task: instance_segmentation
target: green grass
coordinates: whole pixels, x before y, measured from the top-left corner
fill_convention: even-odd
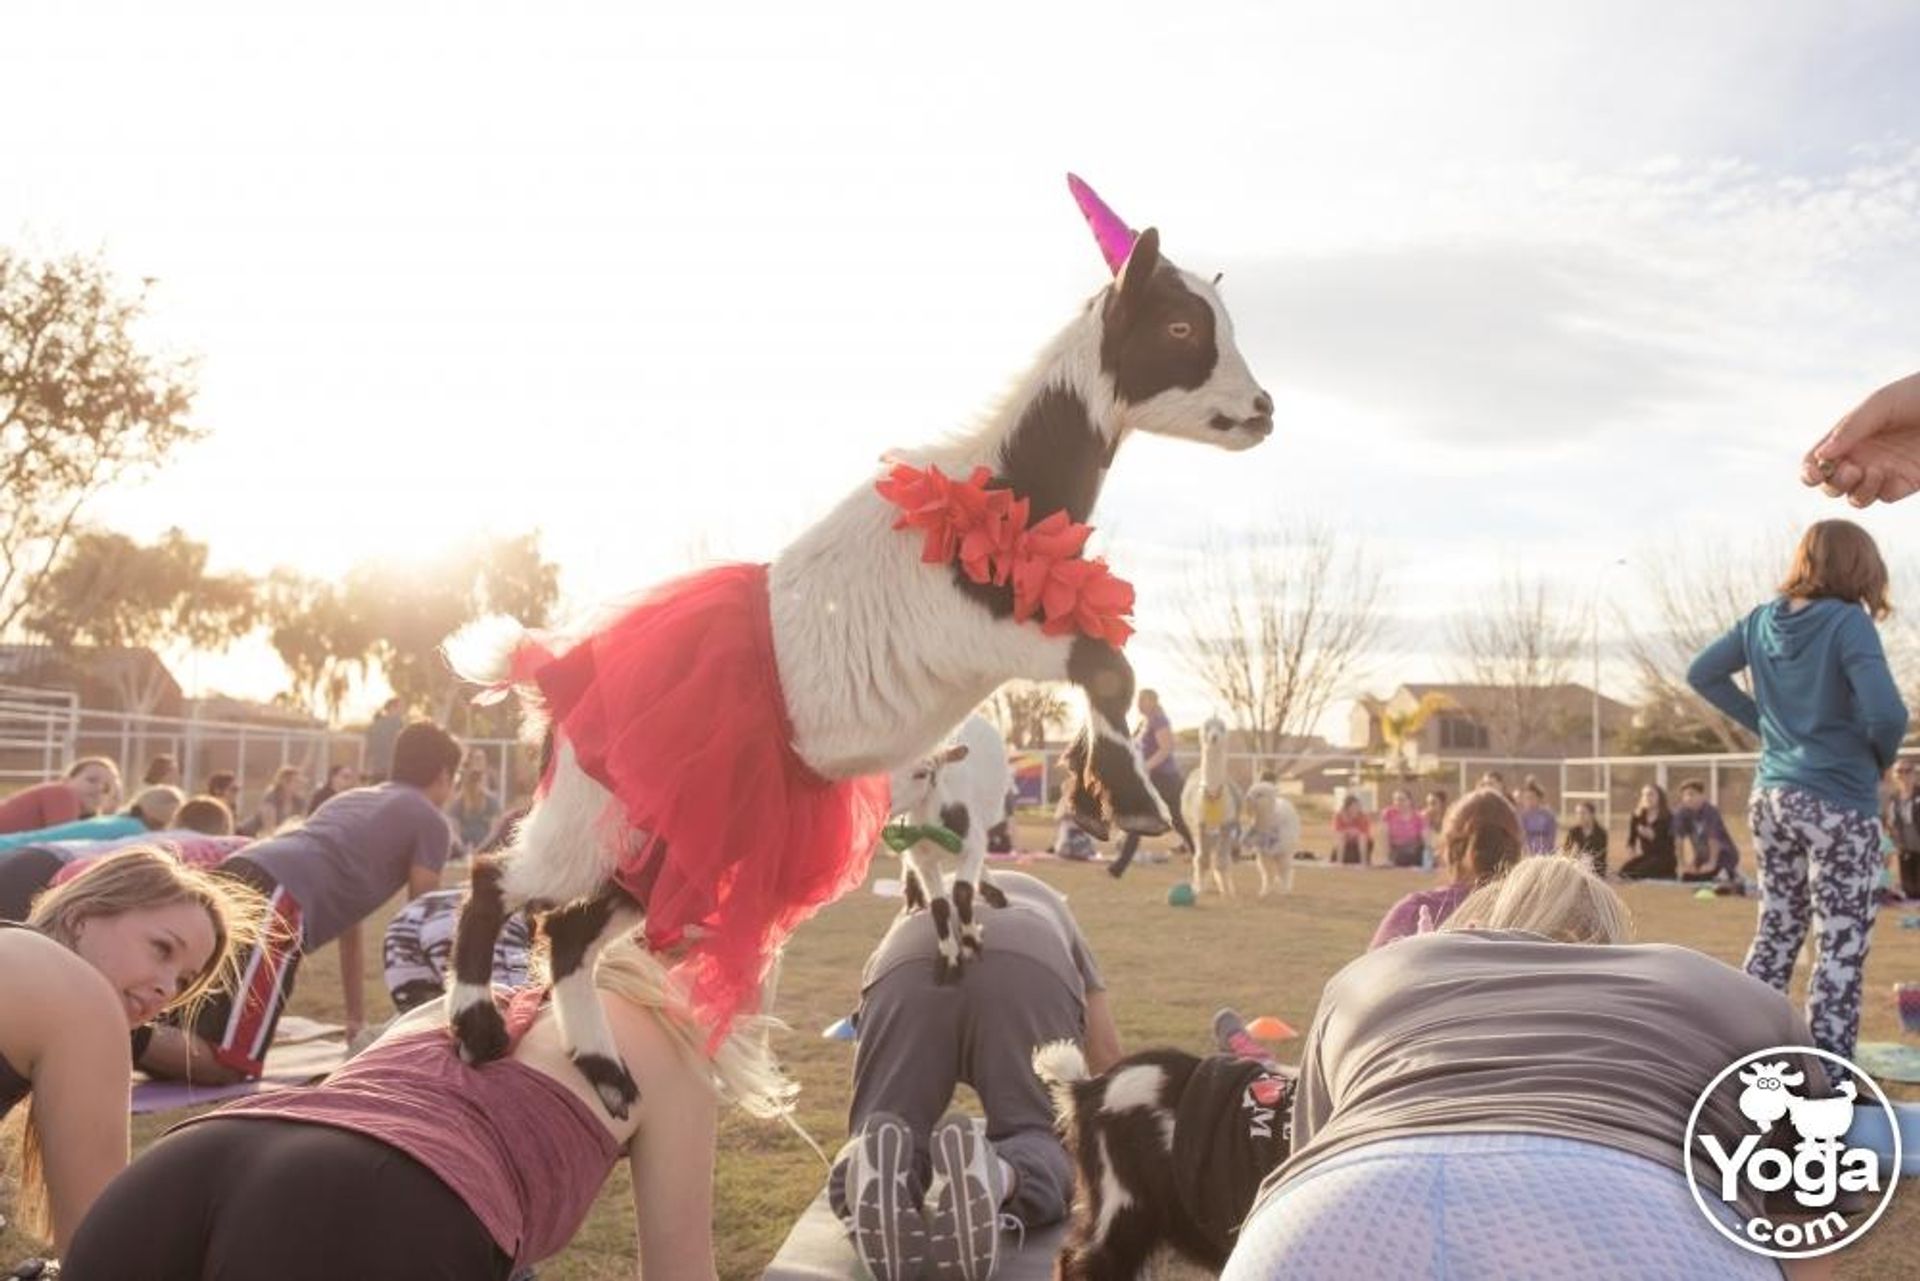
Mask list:
[[[1259,903],[1250,897],[1257,878],[1249,866],[1238,870],[1243,897],[1227,903],[1210,897],[1191,910],[1166,907],[1165,890],[1185,873],[1181,863],[1139,866],[1121,883],[1106,876],[1103,867],[1042,861],[1027,868],[1067,893],[1111,983],[1111,995],[1125,1048],[1167,1044],[1206,1050],[1210,1015],[1223,1004],[1249,1014],[1275,1014],[1303,1031],[1309,1025],[1323,985],[1334,972],[1363,949],[1386,906],[1432,879],[1418,872],[1300,869],[1292,897]],[[852,1046],[820,1039],[819,1030],[854,1007],[861,963],[899,905],[861,890],[831,907],[799,932],[789,950],[780,993],[780,1012],[792,1027],[777,1040],[784,1065],[803,1085],[799,1120],[829,1154],[844,1140]],[[783,1127],[734,1115],[723,1123],[716,1180],[714,1234],[719,1272],[725,1278],[756,1278],[821,1183],[825,1170],[802,1142]],[[1643,940],[1680,942],[1737,965],[1752,933],[1752,901],[1697,901],[1683,889],[1628,886],[1623,889]],[[541,1269],[543,1281],[594,1281],[635,1276],[631,1203],[623,1166],[611,1180],[573,1246]],[[1920,976],[1920,936],[1883,919],[1867,969],[1862,1039],[1897,1040],[1900,1034],[1889,985]],[[1920,1229],[1920,1203],[1910,1182],[1864,1243],[1842,1254],[1838,1274],[1849,1279],[1911,1277],[1912,1242]],[[341,1014],[336,954],[330,947],[308,959],[291,1009],[310,1017],[338,1020]],[[150,1142],[174,1119],[135,1118],[135,1147]],[[0,1232],[0,1259],[16,1259],[27,1251],[19,1239]],[[1028,844],[1045,844],[1037,826],[1024,832]],[[1896,1087],[1890,1093],[1920,1099],[1920,1088]],[[385,999],[371,992],[370,1011],[385,1012]],[[895,876],[896,868],[879,861],[875,875]],[[1192,1275],[1169,1267],[1166,1277]]]

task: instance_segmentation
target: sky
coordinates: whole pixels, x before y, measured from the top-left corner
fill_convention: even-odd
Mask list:
[[[1137,438],[1119,456],[1095,519],[1105,551],[1140,590],[1133,663],[1186,721],[1209,710],[1175,654],[1179,596],[1210,547],[1277,522],[1324,521],[1385,569],[1393,638],[1366,681],[1376,691],[1449,674],[1445,623],[1507,574],[1547,576],[1579,611],[1602,592],[1608,693],[1627,693],[1618,635],[1633,617],[1636,570],[1703,541],[1743,542],[1843,511],[1795,483],[1798,456],[1851,403],[1920,360],[1920,9],[1895,3],[1244,4],[922,6],[343,4],[281,16],[255,6],[68,3],[10,5],[0,76],[22,109],[0,143],[0,239],[28,253],[98,252],[127,281],[151,277],[152,343],[199,359],[195,423],[209,433],[152,479],[102,496],[93,519],[147,537],[173,524],[211,545],[214,567],[335,574],[366,558],[420,565],[465,534],[538,529],[575,607],[644,585],[707,555],[768,558],[893,448],[944,437],[988,407],[1106,276],[1061,178],[1077,171],[1182,267],[1220,273],[1243,353],[1277,402],[1275,437],[1245,455]],[[284,681],[258,647],[189,663],[187,684],[264,697]],[[1861,517],[1894,557],[1912,544],[1920,506]]]

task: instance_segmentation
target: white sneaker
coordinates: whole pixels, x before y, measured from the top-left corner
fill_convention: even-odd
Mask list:
[[[910,1131],[899,1118],[889,1113],[876,1113],[865,1123],[860,1140],[848,1160],[845,1195],[851,1218],[849,1226],[857,1250],[875,1281],[912,1281],[923,1276],[928,1254],[928,1231],[918,1203],[912,1194],[910,1178],[913,1150]]]
[[[989,1281],[997,1266],[1000,1243],[1001,1204],[1006,1192],[1001,1164],[986,1138],[983,1121],[955,1114],[938,1123],[931,1136],[931,1161],[938,1189],[929,1227],[933,1275],[943,1281]]]

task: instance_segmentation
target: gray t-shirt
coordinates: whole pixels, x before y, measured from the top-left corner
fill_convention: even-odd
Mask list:
[[[305,949],[324,947],[407,885],[411,867],[440,871],[448,856],[452,837],[447,818],[417,787],[391,782],[336,794],[305,820],[303,827],[247,847],[241,855],[264,869],[301,904]]]
[[[1106,987],[1092,952],[1062,894],[1036,878],[1017,872],[995,871],[990,881],[1006,895],[1007,907],[998,909],[976,898],[976,914],[984,929],[984,947],[1027,957],[1048,966],[1079,998]],[[935,957],[938,948],[931,914],[925,911],[898,917],[868,960],[862,979],[863,992],[892,969],[907,961]]]
[[[1268,1190],[1338,1153],[1377,1141],[1441,1133],[1490,1132],[1535,1134],[1592,1142],[1645,1157],[1684,1174],[1684,1137],[1689,1114],[1708,1083],[1734,1061],[1764,1048],[1810,1044],[1806,1026],[1784,996],[1738,970],[1690,949],[1662,944],[1607,946],[1558,943],[1524,932],[1470,930],[1409,937],[1353,961],[1328,982],[1304,1049],[1293,1117],[1293,1156],[1268,1178]],[[1725,1091],[1718,1091],[1700,1121],[1730,1149],[1750,1128]]]

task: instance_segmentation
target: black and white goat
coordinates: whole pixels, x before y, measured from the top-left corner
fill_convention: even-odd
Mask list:
[[[1154,1254],[1169,1248],[1216,1274],[1223,1267],[1264,1178],[1289,1155],[1295,1072],[1227,1054],[1202,1058],[1174,1049],[1149,1050],[1125,1057],[1100,1076],[1090,1076],[1081,1050],[1070,1042],[1055,1042],[1036,1049],[1033,1066],[1053,1095],[1058,1127],[1074,1165],[1076,1188],[1067,1237],[1056,1260],[1055,1281],[1127,1281],[1144,1276]]]
[[[1107,641],[1016,620],[1013,585],[972,580],[961,567],[923,564],[921,538],[895,530],[899,510],[878,494],[872,475],[860,477],[849,495],[778,555],[767,570],[772,648],[795,755],[819,779],[842,780],[880,775],[924,756],[966,715],[1009,679],[1069,680],[1086,692],[1090,718],[1070,750],[1069,794],[1077,820],[1096,830],[1164,832],[1170,819],[1125,731],[1135,676],[1120,649]],[[1119,446],[1136,431],[1181,438],[1228,450],[1250,449],[1271,435],[1273,406],[1234,345],[1232,323],[1212,283],[1163,259],[1158,232],[1150,227],[1109,257],[1116,277],[1076,313],[1005,402],[971,433],[894,458],[963,478],[978,466],[1028,504],[1033,523],[1055,513],[1086,522]],[[501,861],[475,863],[459,936],[449,1018],[468,1058],[480,1061],[505,1052],[504,1028],[487,989],[493,939],[506,915],[526,903],[547,908],[557,1022],[569,1053],[612,1113],[623,1116],[637,1094],[591,990],[591,965],[603,942],[645,918],[646,905],[613,879],[629,840],[625,816],[608,791],[586,775],[563,732],[556,735],[551,768],[513,849]],[[511,667],[505,654],[462,673],[487,684],[507,680]]]
[[[905,832],[914,839],[900,849],[907,913],[927,909],[932,915],[940,955],[939,976],[944,983],[957,971],[966,952],[980,953],[984,930],[975,913],[976,896],[1002,908],[1006,899],[985,877],[988,831],[1003,819],[1012,778],[1004,736],[991,722],[977,713],[969,718],[941,750],[909,769],[893,776],[893,810],[905,818]],[[940,827],[958,840],[958,866],[949,901],[938,855],[941,845],[925,832]]]

